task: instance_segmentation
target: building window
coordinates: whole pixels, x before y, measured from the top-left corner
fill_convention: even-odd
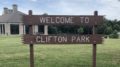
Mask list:
[[[25,33],[28,34],[29,34],[29,25],[25,25]]]
[[[38,33],[40,34],[44,34],[44,25],[38,25]]]
[[[19,34],[19,24],[11,24],[10,26],[10,30],[11,34]]]
[[[0,24],[0,34],[5,34],[5,24]]]

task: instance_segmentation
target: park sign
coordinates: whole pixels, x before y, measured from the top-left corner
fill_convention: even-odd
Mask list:
[[[103,18],[104,20],[103,16],[98,15],[98,12],[96,11],[95,10],[94,15],[32,15],[32,10],[29,10],[29,15],[24,15],[22,19],[24,24],[24,25],[28,25],[29,27],[29,34],[27,34],[23,35],[23,43],[25,44],[29,44],[30,50],[30,67],[34,67],[34,44],[46,44],[44,45],[49,44],[93,44],[93,57],[92,55],[93,60],[92,67],[96,67],[96,54],[97,44],[102,44],[102,36],[97,34],[95,34],[95,29],[96,25],[99,25],[103,23]],[[91,35],[85,34],[82,35],[78,34],[57,34],[51,35],[43,34],[45,35],[39,34],[33,34],[33,30],[35,25],[45,25],[45,30],[44,28],[45,33],[47,31],[48,33],[48,25],[69,25],[88,26],[92,27],[92,33]]]
[[[81,26],[79,25],[87,26],[85,25],[89,26],[93,26],[93,27],[97,25],[100,25],[103,21],[103,16],[98,15],[96,10],[94,13],[94,15],[32,15],[32,11],[29,11],[29,15],[24,15],[23,17],[23,21],[25,25],[29,25],[31,26],[29,32],[29,34],[24,35],[23,38],[23,43],[26,44],[32,44],[30,43],[35,44],[101,44],[102,42],[102,36],[98,35],[75,35],[77,34],[73,35],[68,35],[70,34],[64,35],[40,35],[41,34],[37,35],[33,35],[33,34],[32,30],[33,32],[32,26],[35,25],[76,25]]]
[[[24,41],[23,39],[24,44],[28,44],[32,43],[33,44],[94,44],[92,43],[97,44],[102,44],[102,40],[101,35],[96,35],[98,34],[94,35],[24,35],[24,39],[23,37]]]
[[[87,26],[100,25],[103,21],[103,16],[99,16],[89,15],[24,15],[23,17],[23,21],[25,25],[79,25],[77,26],[83,25]]]

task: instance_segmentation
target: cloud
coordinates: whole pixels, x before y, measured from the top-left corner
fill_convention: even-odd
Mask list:
[[[82,4],[84,2],[84,0],[79,1],[79,0],[75,0],[74,2],[73,0],[62,0],[56,3],[53,3],[49,7],[59,11],[58,12],[63,14],[68,14],[71,13],[74,14],[79,12],[74,12],[78,10],[81,10],[81,7],[83,9],[79,4]],[[85,1],[86,1],[86,0]]]
[[[29,1],[35,2],[38,0],[31,0]]]
[[[101,9],[98,10],[100,10],[102,14],[106,15],[106,18],[111,19],[119,19],[120,21],[120,15],[119,17],[120,9],[120,2],[117,0],[100,0],[99,2],[101,5],[102,6]]]
[[[116,0],[15,0],[14,4],[15,3],[17,3],[19,7],[21,12],[25,12],[25,14],[28,10],[32,9],[30,10],[33,10],[34,14],[39,14],[48,13],[49,15],[53,14],[52,15],[56,14],[59,15],[93,15],[93,13],[96,9],[97,11],[98,9],[99,15],[106,15],[106,18],[111,19],[119,19],[120,21],[120,15],[119,17],[120,11],[120,1]],[[3,1],[0,0],[0,6],[4,7],[6,6],[10,6],[12,5],[10,1],[7,1],[9,3],[11,4],[6,4],[2,5],[4,4],[1,5],[1,2],[2,3],[6,2],[5,0]]]
[[[48,5],[50,5],[49,8],[53,10],[49,11],[48,12],[48,13],[53,14],[66,14],[73,15],[71,14],[79,15],[83,15],[90,14],[91,15],[92,14],[93,16],[93,11],[98,10],[99,14],[102,15],[107,15],[105,17],[109,19],[113,19],[111,20],[115,19],[119,19],[120,21],[120,15],[119,17],[120,9],[120,2],[117,0],[94,0],[96,1],[90,0],[59,0],[61,1],[57,0],[59,1],[51,4]]]

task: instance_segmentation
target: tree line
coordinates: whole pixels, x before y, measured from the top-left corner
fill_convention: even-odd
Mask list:
[[[118,32],[120,32],[120,21],[116,20],[105,20],[103,24],[97,28],[97,33],[99,34],[103,34],[110,37],[111,38],[118,38]]]
[[[84,26],[74,26],[70,25],[70,26],[65,25],[59,26],[60,25],[56,26],[52,25],[54,26],[49,26],[49,28],[48,29],[50,30],[48,30],[49,34],[92,34],[92,27]],[[102,34],[106,37],[114,38],[118,38],[118,34],[116,33],[120,32],[120,21],[116,20],[111,20],[105,19],[103,23],[104,24],[102,24],[98,26],[96,26],[96,33],[98,34]]]

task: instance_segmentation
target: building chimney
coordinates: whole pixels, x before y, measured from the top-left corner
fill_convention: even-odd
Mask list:
[[[8,8],[4,7],[4,11],[3,14],[8,14]]]
[[[13,12],[17,12],[17,5],[15,4],[13,4]]]

